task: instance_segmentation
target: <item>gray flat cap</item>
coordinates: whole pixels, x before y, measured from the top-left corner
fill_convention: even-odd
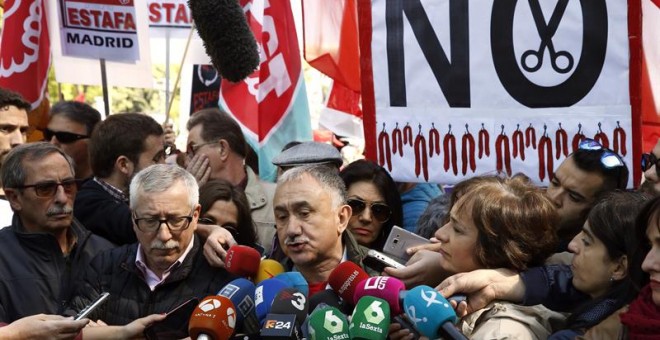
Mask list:
[[[304,142],[287,149],[272,159],[272,163],[277,166],[290,167],[311,164],[321,164],[330,163],[340,167],[343,163],[341,155],[335,147],[329,144],[316,142]]]

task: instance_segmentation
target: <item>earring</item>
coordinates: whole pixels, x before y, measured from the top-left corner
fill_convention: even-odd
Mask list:
[[[609,280],[611,282],[613,282],[614,281],[614,277],[612,275]]]

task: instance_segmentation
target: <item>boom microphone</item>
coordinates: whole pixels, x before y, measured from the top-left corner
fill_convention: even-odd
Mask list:
[[[334,291],[347,302],[353,304],[355,290],[358,284],[370,276],[358,265],[350,261],[346,261],[339,264],[330,274],[328,282]]]
[[[389,305],[391,309],[392,315],[398,315],[403,313],[400,300],[401,292],[404,291],[405,287],[404,283],[397,278],[384,276],[378,276],[374,277],[371,277],[360,282],[355,289],[354,301],[357,301],[365,296],[372,296],[380,298],[386,301]]]
[[[350,339],[381,340],[385,340],[388,335],[388,330],[390,323],[390,309],[388,304],[385,300],[370,296],[364,296],[358,301],[354,310],[349,328]]]
[[[294,288],[298,289],[304,296],[309,296],[309,286],[307,282],[300,272],[294,271],[296,272],[283,272],[275,277],[290,284]]]
[[[278,262],[274,260],[270,259],[265,259],[260,262],[257,273],[255,277],[255,283],[257,284],[264,280],[272,278],[285,271],[283,266]]]
[[[236,331],[248,334],[257,334],[260,330],[255,310],[254,294],[255,292],[255,285],[247,279],[240,278],[232,281],[222,288],[218,293],[218,295],[229,298],[235,307],[237,314]]]
[[[405,312],[421,334],[432,339],[440,337],[447,339],[467,339],[454,325],[457,319],[455,312],[448,301],[442,295],[432,288],[428,286],[418,286],[408,292],[404,298],[404,304]]]
[[[232,302],[227,298],[223,296],[208,296],[202,300],[193,312],[189,320],[189,325],[188,330],[191,338],[201,340],[226,340],[230,338],[234,332],[236,321],[236,313]]]
[[[261,260],[261,256],[258,251],[250,247],[242,245],[234,245],[228,249],[225,262],[226,270],[230,273],[243,277],[247,277],[254,278],[258,272]]]
[[[308,338],[318,340],[341,340],[350,338],[349,331],[349,325],[346,316],[336,308],[327,306],[327,307],[316,310],[310,315],[308,323]]]
[[[259,52],[255,38],[248,24],[244,13],[237,0],[188,0],[188,5],[199,34],[203,41],[206,51],[215,67],[221,76],[233,82],[239,82],[251,74],[260,64]]]

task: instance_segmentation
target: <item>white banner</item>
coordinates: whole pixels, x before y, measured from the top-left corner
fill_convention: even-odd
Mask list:
[[[104,58],[109,61],[133,62],[140,59],[135,8],[132,0],[59,0],[59,11],[62,51],[65,56],[78,57],[96,59]]]
[[[623,155],[632,175],[632,136],[628,70],[627,2],[618,0],[542,1],[383,0],[372,0],[372,61],[375,98],[376,140],[379,160],[398,181],[425,181],[441,183],[454,183],[469,176],[498,171],[510,173],[523,172],[538,183],[547,183],[553,172],[581,138],[594,138]]]

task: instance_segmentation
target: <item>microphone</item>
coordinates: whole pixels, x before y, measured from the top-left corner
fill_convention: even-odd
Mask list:
[[[381,340],[385,340],[388,336],[390,321],[390,309],[388,303],[382,299],[370,296],[363,296],[357,303],[353,313],[349,327],[350,339]]]
[[[276,278],[268,279],[261,282],[256,286],[255,293],[255,309],[257,318],[261,327],[264,324],[266,317],[270,311],[272,303],[277,294],[282,290],[289,287],[288,284]]]
[[[261,256],[258,251],[250,247],[242,245],[234,245],[228,249],[225,262],[226,269],[229,273],[244,277],[255,277],[259,268],[261,260]]]
[[[328,282],[334,291],[347,302],[354,305],[354,297],[355,289],[362,280],[369,278],[369,275],[358,265],[350,261],[346,261],[339,264],[330,274]]]
[[[193,312],[189,320],[188,332],[192,339],[205,340],[225,340],[230,338],[234,332],[236,321],[236,313],[232,302],[227,298],[223,296],[206,296],[199,304]]]
[[[309,286],[307,282],[300,272],[284,272],[279,274],[275,277],[283,281],[289,283],[293,287],[299,290],[304,296],[309,296]]]
[[[304,320],[307,316],[309,305],[306,296],[296,288],[285,288],[276,295],[273,301],[270,312],[276,314],[295,314],[298,320]]]
[[[319,305],[323,304],[339,309],[343,314],[348,315],[352,313],[352,303],[346,301],[342,299],[331,289],[325,289],[327,290],[321,291],[309,298],[309,310],[314,311]]]
[[[275,339],[279,339],[302,338],[301,324],[307,315],[308,305],[306,297],[298,290],[294,288],[285,288],[278,293],[273,300],[271,308],[261,333],[262,338]]]
[[[219,74],[223,77],[233,82],[241,81],[251,74],[260,64],[259,52],[255,38],[247,22],[245,15],[237,0],[188,0],[188,4],[199,35],[203,40],[206,51]]]
[[[403,300],[405,312],[418,330],[422,334],[432,339],[440,337],[447,339],[467,339],[453,324],[458,320],[455,312],[448,301],[439,293],[431,287],[422,285],[414,288],[407,293]]]
[[[391,309],[392,315],[398,315],[403,313],[401,306],[400,296],[403,294],[405,287],[404,283],[397,278],[384,276],[374,276],[366,279],[360,282],[356,287],[353,301],[357,301],[364,296],[373,296],[385,300],[389,305]]]
[[[336,340],[349,339],[349,325],[346,317],[339,309],[328,306],[314,311],[310,316],[308,320],[308,338],[318,340]]]
[[[254,298],[255,292],[255,285],[247,279],[241,278],[232,281],[222,288],[218,293],[218,295],[229,298],[235,307],[237,314],[237,331],[249,334],[258,334],[260,329],[256,315]]]
[[[285,271],[283,266],[278,262],[274,260],[270,259],[263,259],[259,264],[257,272],[255,278],[255,283],[259,283],[264,280],[272,278],[281,273]]]

